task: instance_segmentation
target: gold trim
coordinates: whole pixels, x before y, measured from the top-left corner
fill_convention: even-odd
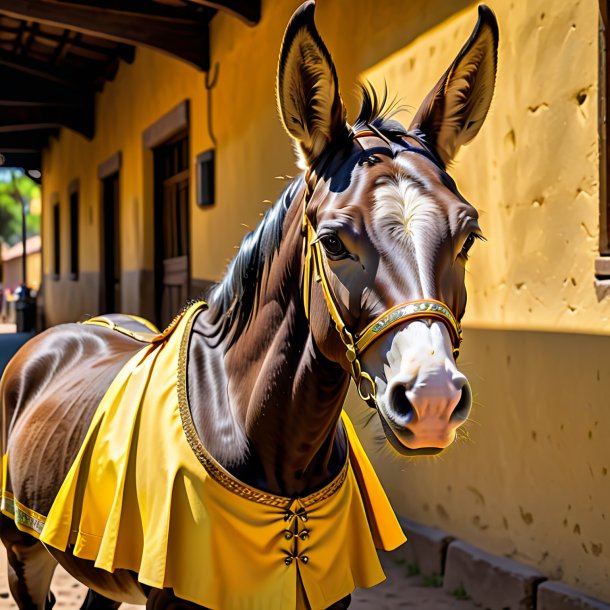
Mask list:
[[[38,537],[42,531],[47,517],[30,509],[17,500],[11,492],[3,491],[0,503],[0,511],[5,515],[11,518],[19,529],[32,534]]]
[[[140,316],[130,314],[129,317],[145,326],[147,328],[155,335],[160,334],[160,330],[150,321]]]
[[[143,333],[132,331],[117,325],[111,320],[102,316],[98,316],[87,320],[82,324],[89,325],[98,326],[116,331],[122,334],[130,337],[140,342],[149,344],[155,341],[159,335],[159,333]]]
[[[151,331],[150,333],[133,331],[117,324],[112,320],[104,316],[96,316],[83,322],[83,324],[98,326],[111,329],[136,340],[148,344],[161,342],[171,333],[188,310],[188,308],[175,316],[169,324],[163,331],[159,331],[151,322],[139,316],[133,315],[126,315],[131,319],[138,322],[143,325]],[[207,308],[207,303],[204,301],[196,301],[191,307],[196,305],[203,308]]]
[[[219,484],[239,496],[258,503],[288,509],[296,499],[268,493],[250,486],[240,481],[220,465],[204,447],[196,431],[192,418],[188,400],[187,379],[187,370],[188,350],[191,332],[195,318],[194,311],[188,321],[182,337],[179,353],[177,375],[177,388],[179,408],[183,429],[191,448],[200,462],[206,470]],[[349,454],[340,472],[331,482],[319,490],[307,496],[298,498],[299,503],[305,507],[311,506],[332,496],[343,484],[347,475],[349,464]]]

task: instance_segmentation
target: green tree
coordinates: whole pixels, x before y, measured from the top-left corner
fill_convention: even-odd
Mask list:
[[[20,170],[12,169],[1,169],[0,174],[0,240],[11,246],[22,239],[21,231],[22,200],[29,208],[33,202],[40,201],[40,186],[32,180]],[[38,209],[34,214],[30,208],[26,221],[26,233],[28,237],[40,233],[40,214]]]

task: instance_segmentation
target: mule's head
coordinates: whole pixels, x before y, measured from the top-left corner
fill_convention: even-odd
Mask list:
[[[466,308],[465,267],[471,247],[481,235],[476,209],[464,199],[445,170],[461,145],[470,141],[478,132],[489,110],[495,81],[498,34],[496,19],[490,9],[481,5],[473,34],[422,104],[408,128],[386,116],[374,92],[363,91],[362,111],[353,126],[348,125],[333,62],[314,25],[314,1],[301,5],[288,25],[280,56],[277,85],[279,110],[285,127],[294,140],[306,181],[303,230],[305,243],[303,287],[314,343],[326,358],[339,363],[361,383],[361,395],[373,394],[368,402],[377,406],[388,441],[404,454],[433,454],[450,445],[468,416],[472,398],[468,381],[455,365],[461,337],[459,322]],[[350,340],[356,345],[356,366],[350,352]],[[359,366],[371,379],[357,377]]]

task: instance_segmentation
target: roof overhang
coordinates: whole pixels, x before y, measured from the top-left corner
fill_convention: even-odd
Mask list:
[[[203,71],[209,69],[209,23],[218,10],[229,13],[251,26],[256,25],[261,17],[261,0],[93,0],[83,1],[61,0],[0,0],[0,79],[6,84],[0,92],[0,152],[4,157],[4,165],[40,169],[40,154],[50,135],[56,134],[59,128],[67,127],[88,138],[95,135],[94,93],[101,90],[105,82],[114,78],[120,62],[133,62],[135,47],[142,46],[165,52]]]

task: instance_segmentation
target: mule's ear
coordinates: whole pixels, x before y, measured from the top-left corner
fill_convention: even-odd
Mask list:
[[[337,74],[330,55],[315,26],[314,19],[315,2],[310,0],[299,7],[290,20],[285,33],[280,54],[277,79],[277,96],[279,111],[284,126],[297,145],[297,152],[306,167],[311,167],[333,139],[344,137],[348,132],[345,107],[339,94]]]
[[[423,132],[427,143],[433,147],[445,166],[452,160],[460,147],[473,139],[481,127],[488,112],[493,95],[497,67],[498,27],[495,16],[491,9],[481,4],[478,9],[478,21],[470,37],[448,69],[425,99],[411,123],[410,130],[418,129]]]

